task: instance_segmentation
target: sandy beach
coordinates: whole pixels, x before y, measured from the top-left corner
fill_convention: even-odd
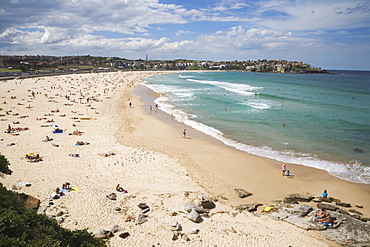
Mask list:
[[[122,229],[109,240],[110,246],[282,246],[338,246],[326,240],[319,232],[307,231],[281,221],[275,221],[264,215],[256,216],[248,212],[235,210],[235,206],[245,203],[259,203],[267,205],[292,193],[307,192],[319,196],[325,188],[330,196],[363,208],[356,208],[366,216],[370,216],[370,186],[351,183],[331,176],[327,172],[294,164],[287,164],[294,175],[291,179],[281,175],[279,162],[251,155],[202,138],[201,134],[187,127],[187,137],[182,136],[183,126],[178,124],[170,125],[171,117],[167,115],[168,121],[162,121],[155,117],[155,113],[147,114],[148,107],[139,96],[133,93],[135,86],[145,77],[155,75],[161,72],[114,72],[94,74],[81,74],[0,81],[0,106],[1,152],[10,162],[13,174],[0,179],[7,188],[34,196],[41,200],[41,207],[49,206],[51,194],[66,181],[75,189],[59,199],[53,200],[54,204],[68,211],[68,216],[60,225],[69,229],[80,229],[87,228],[91,231],[110,228],[118,224]],[[196,201],[201,195],[216,199],[216,206],[201,223],[195,223],[185,218],[184,203]],[[174,241],[168,226],[173,221],[179,222],[186,236]],[[139,203],[145,203],[151,208],[145,223],[137,224],[137,218],[141,211]],[[239,199],[234,192],[234,188],[241,188],[254,194],[250,197]],[[30,153],[39,154],[43,160],[38,162],[28,162],[25,155]],[[118,193],[115,189],[118,183],[129,193]],[[130,236],[126,238],[117,237],[120,232],[129,232]],[[106,195],[117,193],[117,200],[109,200]],[[5,133],[9,127],[19,130]],[[56,128],[62,129],[63,133],[54,133]],[[199,230],[197,234],[192,234],[195,228]],[[53,140],[45,141],[47,136]],[[79,141],[85,145],[76,145]],[[25,182],[32,186],[24,186]]]

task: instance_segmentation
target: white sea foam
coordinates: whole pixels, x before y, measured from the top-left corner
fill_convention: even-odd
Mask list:
[[[328,171],[332,175],[345,180],[359,183],[370,184],[370,167],[366,167],[355,162],[350,164],[339,163],[319,159],[313,155],[308,153],[298,153],[291,150],[281,151],[276,151],[269,147],[257,147],[238,142],[232,139],[226,138],[222,132],[210,126],[194,121],[197,116],[188,114],[182,110],[175,107],[170,103],[171,99],[167,96],[163,96],[162,91],[159,91],[159,87],[155,87],[151,84],[142,84],[150,88],[154,91],[162,95],[154,101],[158,104],[159,109],[174,117],[176,121],[183,123],[195,129],[211,136],[227,145],[248,153],[277,160],[285,163],[300,164],[306,166]]]
[[[189,81],[205,84],[213,85],[220,88],[224,89],[231,92],[245,96],[251,96],[255,94],[253,91],[260,89],[262,88],[260,87],[255,87],[250,85],[244,84],[235,84],[226,82],[216,81],[199,80],[191,79],[186,79]]]
[[[196,76],[187,76],[179,75],[180,78],[194,78]]]
[[[271,107],[269,104],[261,102],[254,102],[248,101],[250,102],[246,102],[242,104],[247,105],[253,108],[265,110],[266,109],[272,108]]]

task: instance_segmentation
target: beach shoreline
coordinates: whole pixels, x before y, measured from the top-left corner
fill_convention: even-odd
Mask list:
[[[323,237],[319,232],[307,231],[285,222],[274,220],[263,214],[257,217],[249,212],[236,210],[235,205],[255,202],[264,204],[260,211],[274,199],[282,199],[291,192],[313,192],[318,196],[325,187],[330,195],[355,204],[361,204],[365,207],[359,210],[368,216],[369,206],[366,200],[368,190],[333,179],[327,174],[311,172],[302,167],[302,174],[294,170],[295,177],[291,179],[281,176],[278,164],[197,138],[192,130],[188,129],[187,138],[182,137],[181,131],[144,112],[145,106],[140,97],[134,93],[134,89],[145,77],[159,74],[164,72],[114,72],[98,74],[84,74],[22,79],[1,82],[2,115],[0,123],[1,152],[9,161],[13,174],[4,176],[0,180],[8,189],[33,196],[40,199],[39,213],[43,213],[57,220],[62,217],[61,226],[73,230],[82,228],[92,232],[102,229],[111,229],[113,225],[119,225],[121,230],[109,240],[110,246],[149,246],[159,244],[163,246],[240,246],[241,242],[248,246],[267,246],[273,244],[277,246],[338,246]],[[214,199],[216,206],[200,223],[191,222],[184,211],[184,203],[197,201],[204,196]],[[67,181],[75,189],[59,199],[52,199],[55,189]],[[188,235],[173,242],[173,232],[168,229],[170,223],[175,221],[182,225],[181,236]],[[234,188],[242,188],[253,193],[251,197],[242,199],[235,197]],[[40,154],[42,161],[29,163],[24,155],[31,153]],[[138,223],[144,212],[137,206],[146,203],[151,210],[145,216],[146,221]],[[119,193],[115,190],[118,183],[129,193]],[[50,213],[62,211],[66,214],[58,218]],[[118,236],[121,232],[127,232],[131,235],[125,239]],[[6,133],[9,124],[18,131]],[[113,193],[117,194],[115,201],[108,197]],[[312,182],[315,177],[325,182]],[[192,229],[198,229],[197,234],[190,234]],[[56,124],[63,132],[55,132]],[[45,141],[47,135],[53,141]],[[349,191],[341,191],[347,185]]]
[[[272,201],[281,200],[287,195],[292,193],[305,192],[311,193],[317,196],[321,196],[321,192],[325,189],[329,191],[332,197],[345,201],[349,201],[354,204],[367,205],[368,209],[363,211],[366,215],[370,214],[369,206],[366,199],[370,194],[370,185],[366,184],[356,183],[341,179],[331,175],[326,171],[313,168],[298,164],[288,164],[289,169],[293,172],[293,178],[282,177],[280,169],[282,162],[276,160],[247,153],[233,148],[214,138],[175,120],[169,115],[159,109],[155,109],[155,105],[154,101],[159,95],[143,85],[139,85],[135,92],[140,98],[144,112],[149,116],[155,117],[163,123],[172,126],[176,131],[172,132],[174,136],[170,138],[162,136],[154,135],[152,139],[158,141],[162,138],[166,140],[160,145],[167,145],[187,147],[184,151],[189,155],[194,162],[209,172],[213,171],[218,179],[224,180],[223,186],[228,189],[221,189],[217,186],[210,184],[205,188],[209,188],[211,193],[220,196],[221,194],[227,195],[228,200],[224,203],[235,206],[246,201],[251,202],[271,203]],[[224,154],[223,162],[219,162],[218,158],[211,157],[203,158],[201,153],[194,153],[192,145],[200,146],[217,145],[203,153],[216,152]],[[238,198],[233,192],[233,188],[237,188],[238,185],[252,192],[257,191],[254,198],[252,197],[248,200]],[[143,138],[149,138],[153,132],[149,126],[155,126],[155,122],[141,127],[144,129],[137,133]],[[180,139],[182,131],[186,127],[191,142],[194,142],[188,146]],[[217,170],[226,163],[225,160],[229,160],[236,165],[227,167],[232,170],[238,170],[232,174],[223,169]],[[214,166],[206,165],[207,159],[211,162],[218,163]],[[202,177],[195,179],[202,185]],[[274,185],[268,185],[263,181],[268,181]],[[186,168],[191,169],[188,164],[183,164]],[[226,155],[227,151],[233,153],[232,155]],[[289,184],[286,183],[294,180],[299,180]],[[252,182],[244,182],[252,178]],[[150,104],[154,110],[150,111]],[[194,171],[191,176],[196,177]],[[245,175],[240,176],[239,171]],[[230,176],[226,180],[224,176]],[[251,166],[246,169],[245,166]],[[252,176],[246,174],[253,174]]]

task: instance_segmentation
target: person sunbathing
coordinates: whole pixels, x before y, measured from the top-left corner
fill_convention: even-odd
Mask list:
[[[62,186],[62,189],[70,189],[70,183],[68,182],[64,182]]]
[[[125,191],[120,185],[119,183],[116,187],[116,191],[120,192],[124,192]]]
[[[329,225],[333,223],[333,220],[329,213],[328,214],[325,210],[321,210],[318,214],[316,220],[321,223],[325,225]]]
[[[80,156],[80,155],[76,153],[72,153],[68,155],[71,157],[75,157],[79,158]]]
[[[81,141],[77,141],[76,144],[77,145],[81,146],[82,145],[88,145],[91,143]]]
[[[37,155],[26,155],[26,160],[27,158],[29,162],[36,162],[44,160],[42,158],[42,156],[41,158],[39,154],[35,154]]]
[[[82,135],[84,132],[76,130],[74,131],[73,131],[72,135]]]
[[[45,141],[52,141],[53,139],[54,138],[49,138],[47,135]]]

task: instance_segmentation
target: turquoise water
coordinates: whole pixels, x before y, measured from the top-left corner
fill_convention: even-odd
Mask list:
[[[271,158],[288,163],[295,163],[326,170],[331,174],[340,178],[355,182],[370,184],[370,72],[356,71],[334,71],[338,74],[284,74],[262,73],[232,72],[188,72],[173,74],[166,74],[148,78],[142,84],[163,95],[156,100],[159,109],[174,116],[176,120],[214,137],[228,145],[252,154]]]

